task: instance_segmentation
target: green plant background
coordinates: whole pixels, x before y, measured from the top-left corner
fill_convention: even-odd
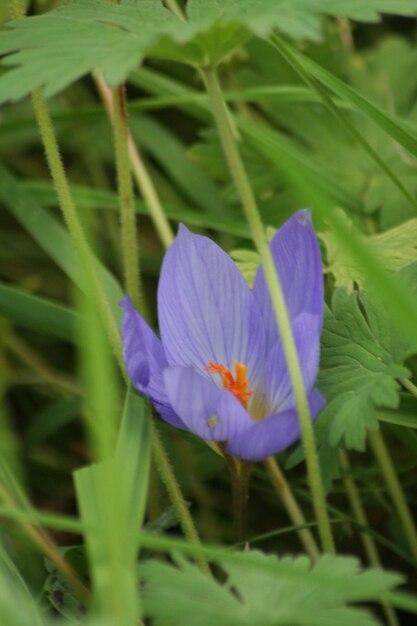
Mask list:
[[[0,361],[0,623],[12,626],[62,622],[117,626],[151,622],[162,626],[317,625],[413,624],[417,615],[416,578],[417,386],[417,145],[416,0],[190,0],[186,3],[134,0],[0,1]],[[298,528],[269,478],[267,466],[256,465],[251,479],[247,546],[235,544],[227,464],[204,443],[155,419],[146,400],[130,390],[120,369],[119,302],[133,271],[140,268],[143,305],[151,325],[156,328],[156,285],[164,252],[179,222],[212,238],[232,255],[250,284],[259,261],[259,246],[242,209],[242,199],[216,127],[208,74],[216,71],[228,109],[228,120],[268,237],[299,207],[311,207],[323,255],[327,303],[318,383],[328,402],[314,429],[327,507],[337,554],[324,554],[312,565],[303,551]],[[277,458],[311,532],[317,536],[317,502],[300,443]],[[97,88],[97,77],[105,81],[116,99],[118,85],[125,82],[129,129],[140,154],[139,183],[133,190],[122,126],[116,137]],[[67,176],[57,186],[60,164],[47,168],[52,143],[46,132],[49,112]],[[136,220],[135,228],[126,228],[126,218]]]

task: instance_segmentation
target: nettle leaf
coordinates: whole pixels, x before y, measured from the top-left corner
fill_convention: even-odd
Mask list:
[[[318,41],[322,37],[322,15],[341,16],[370,21],[378,20],[380,11],[412,16],[417,12],[417,0],[375,0],[363,8],[361,0],[190,0],[187,6],[188,20],[184,22],[178,19],[156,0],[122,0],[118,5],[101,0],[67,0],[64,5],[43,15],[10,22],[0,41],[0,54],[7,55],[3,60],[4,65],[14,67],[0,78],[0,102],[21,98],[36,87],[43,86],[47,97],[53,95],[77,79],[93,70],[99,70],[111,86],[115,86],[126,78],[131,70],[141,62],[144,56],[162,57],[200,66],[219,62],[235,48],[254,35],[267,38],[274,29],[287,36]]]
[[[349,294],[345,288],[337,288],[332,297],[331,309],[327,309],[322,337],[321,366],[318,383],[327,400],[327,405],[319,419],[317,427],[319,438],[335,446],[342,441],[349,448],[364,450],[367,430],[377,429],[377,415],[376,411],[377,407],[397,408],[399,404],[399,394],[400,386],[396,379],[409,378],[410,372],[402,365],[405,359],[417,351],[417,347],[404,337],[391,320],[375,296],[366,292],[354,292]],[[399,273],[399,279],[415,280],[417,269],[415,264]]]
[[[146,582],[143,598],[145,615],[153,618],[156,624],[183,626],[210,626],[215,623],[219,626],[275,626],[292,624],[296,626],[333,626],[333,624],[362,626],[380,623],[365,610],[346,606],[348,602],[370,601],[380,593],[401,582],[401,577],[396,574],[374,570],[362,571],[356,559],[344,557],[323,556],[313,568],[306,557],[280,559],[257,552],[245,553],[246,564],[225,561],[221,565],[229,577],[227,587],[208,577],[196,566],[182,559],[177,559],[178,568],[155,561],[144,564],[140,570]]]
[[[397,271],[417,260],[417,218],[413,218],[397,226],[377,235],[371,235],[367,237],[367,245],[380,260],[382,265],[388,270]],[[336,287],[345,286],[350,292],[357,285],[362,288],[365,283],[365,275],[357,261],[339,242],[331,231],[324,231],[318,235],[325,245],[327,253],[327,272],[333,275]],[[341,209],[339,212],[349,228],[353,227],[353,223]]]

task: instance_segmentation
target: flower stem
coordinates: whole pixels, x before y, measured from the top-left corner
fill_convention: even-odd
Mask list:
[[[105,323],[114,351],[119,362],[123,362],[119,332],[108,301],[102,287],[96,271],[94,258],[84,232],[76,210],[61,158],[53,125],[47,104],[39,88],[33,91],[32,98],[33,105],[44,147],[48,164],[66,224],[78,252],[84,268],[88,275],[94,290],[94,294]]]
[[[136,233],[136,223],[132,180],[128,144],[128,127],[126,102],[124,85],[120,85],[113,90],[113,120],[119,201],[121,213],[121,226],[123,267],[127,293],[131,296],[134,306],[143,313],[143,300],[141,296],[138,243]]]
[[[85,269],[90,275],[98,305],[123,377],[127,380],[122,354],[121,338],[106,297],[102,289],[96,269],[93,256],[90,249],[77,214],[61,158],[52,122],[47,105],[40,90],[36,89],[32,95],[33,104],[53,181],[69,232],[75,244]],[[199,538],[193,522],[165,451],[154,427],[152,433],[152,446],[155,457],[165,483],[169,487],[168,492],[180,518],[184,534],[191,543],[199,544]],[[19,10],[17,17],[24,17],[23,5],[17,1],[13,2]],[[201,564],[208,571],[208,565]]]
[[[403,386],[406,389],[414,396],[417,397],[417,387],[411,380],[403,378],[404,379],[399,379],[399,381]]]
[[[235,533],[235,539],[237,543],[245,542],[247,531],[248,494],[250,476],[253,465],[252,463],[238,459],[234,457],[226,457],[230,468],[232,489]]]
[[[14,19],[18,19],[24,17],[25,12],[23,7],[22,0],[9,0],[9,12],[12,18]]]
[[[361,500],[359,492],[351,473],[351,467],[348,453],[344,450],[340,448],[339,453],[340,464],[342,471],[342,477],[348,499],[354,516],[357,522],[363,527],[369,526],[369,521]],[[362,530],[360,535],[369,564],[373,567],[381,569],[382,567],[376,544],[372,536]],[[383,604],[383,609],[389,626],[399,626],[399,622],[395,611],[393,607],[387,604]]]
[[[278,494],[292,522],[297,526],[306,526],[306,520],[300,507],[286,480],[284,474],[273,456],[266,459],[263,463]],[[299,528],[297,531],[301,542],[312,561],[317,562],[320,557],[320,552],[313,534],[309,528]]]
[[[185,501],[175,477],[167,455],[165,451],[159,434],[155,425],[153,425],[152,434],[152,449],[154,457],[157,463],[161,478],[167,490],[169,496],[177,512],[184,533],[190,543],[199,546],[201,543],[192,519]],[[209,574],[211,573],[208,563],[202,559],[197,559],[202,570]]]
[[[299,361],[281,285],[269,247],[254,195],[239,151],[236,144],[229,114],[218,80],[216,70],[211,67],[202,70],[219,135],[227,161],[242,203],[255,245],[259,253],[277,322],[296,402],[310,485],[319,532],[324,552],[333,553],[335,551],[331,527],[326,507],[325,495],[323,487],[310,412]]]
[[[144,199],[148,209],[151,220],[152,220],[158,235],[164,247],[168,248],[174,240],[174,234],[163,208],[152,180],[130,132],[128,130],[128,145],[130,161],[133,174],[139,190]],[[98,73],[94,73],[94,77],[97,87],[110,118],[113,118],[113,99],[112,92],[103,79]]]
[[[369,433],[369,440],[375,456],[378,462],[386,483],[387,488],[403,528],[404,534],[407,540],[412,556],[417,560],[417,530],[403,490],[399,480],[392,460],[380,430]]]

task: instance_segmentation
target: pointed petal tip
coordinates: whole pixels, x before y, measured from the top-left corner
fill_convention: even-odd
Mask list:
[[[177,238],[182,237],[189,235],[192,235],[191,231],[181,222],[178,227],[177,234]]]
[[[129,295],[125,295],[123,299],[118,302],[118,304],[121,308],[125,309],[127,307],[133,307],[133,305],[131,299]]]
[[[296,212],[293,217],[300,225],[311,225],[312,223],[312,213],[310,208],[305,208],[307,209],[302,209]]]

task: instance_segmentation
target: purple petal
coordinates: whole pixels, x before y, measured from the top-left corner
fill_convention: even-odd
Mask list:
[[[156,409],[163,419],[174,426],[184,429],[187,429],[169,404],[162,372],[168,365],[164,351],[160,340],[141,316],[134,308],[129,297],[127,295],[120,304],[123,309],[122,334],[124,360],[128,374],[134,387],[141,392],[151,398]]]
[[[291,321],[304,312],[316,315],[323,320],[323,285],[322,266],[319,245],[311,223],[310,213],[305,210],[298,212],[287,221],[278,231],[272,240],[270,246],[280,280]],[[253,292],[263,316],[267,337],[267,343],[270,347],[276,340],[278,335],[276,321],[262,267],[260,267],[256,275],[253,288]]]
[[[155,409],[163,420],[168,423],[177,428],[184,430],[188,430],[187,426],[184,423],[178,416],[170,405],[161,404],[157,402],[153,401],[153,406],[154,404]]]
[[[194,368],[177,366],[168,368],[164,372],[164,378],[167,392],[171,405],[189,430],[205,440],[226,441],[251,426],[253,421],[247,412],[231,392],[221,389],[212,381],[199,374]]]
[[[135,388],[159,402],[166,403],[167,401],[162,374],[163,369],[168,365],[162,344],[160,340],[141,316],[134,308],[128,296],[120,303],[123,309],[122,331],[123,345],[123,354],[128,374]]]
[[[215,243],[205,237],[194,235],[181,225],[177,238],[165,256],[158,289],[158,309],[161,337],[169,365],[195,366],[202,374],[211,360],[232,369],[236,360],[248,366],[248,377],[252,388],[262,378],[265,359],[265,341],[262,318],[252,294],[234,263]]]
[[[229,453],[246,460],[255,461],[259,461],[264,459],[271,455],[282,451],[297,441],[300,437],[299,421],[296,409],[289,409],[275,414],[255,424],[233,438],[229,443],[227,450]],[[317,390],[313,390],[308,397],[312,419],[315,419],[324,406],[325,402],[324,398]]]
[[[304,382],[307,393],[313,386],[317,377],[319,365],[321,321],[317,315],[303,313],[296,318],[292,325],[292,329]],[[265,397],[270,414],[294,407],[295,403],[290,378],[282,345],[279,338],[268,355],[265,371]]]

